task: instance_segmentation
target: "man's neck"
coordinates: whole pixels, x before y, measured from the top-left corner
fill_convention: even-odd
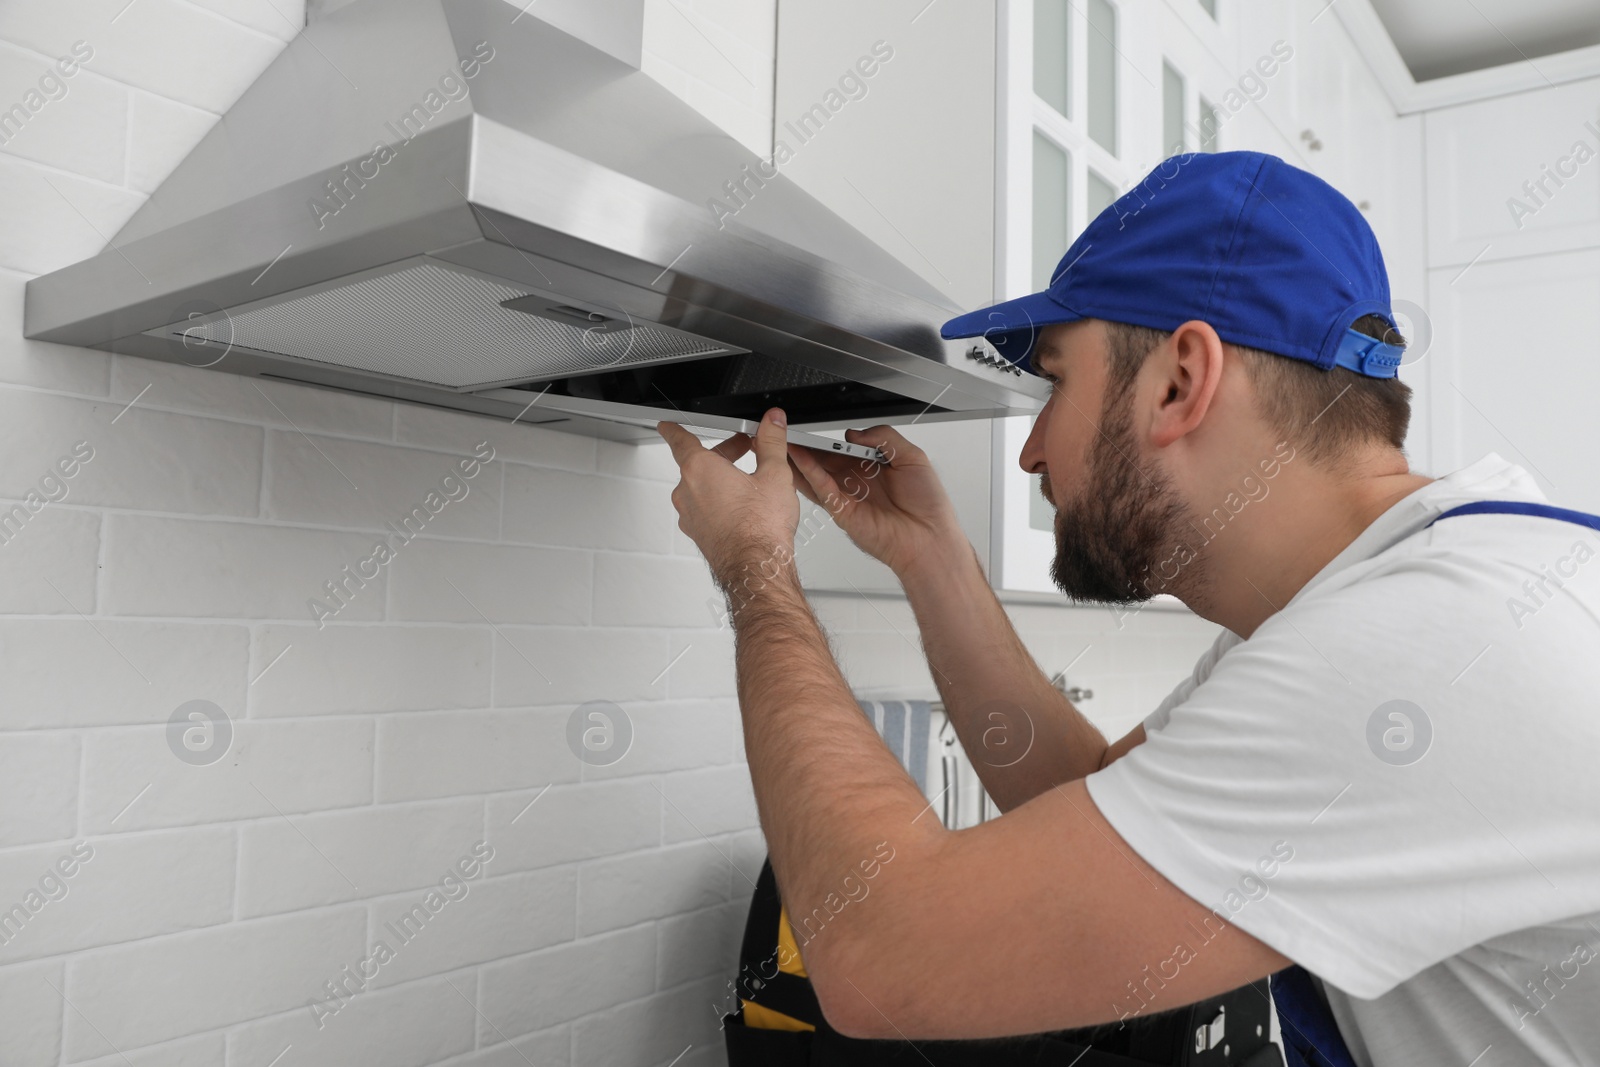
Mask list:
[[[1313,471],[1299,478],[1281,479],[1268,497],[1251,506],[1256,510],[1202,550],[1203,587],[1181,597],[1197,613],[1246,639],[1300,591],[1306,584],[1389,508],[1435,479],[1411,473],[1402,460],[1356,478],[1335,479]]]

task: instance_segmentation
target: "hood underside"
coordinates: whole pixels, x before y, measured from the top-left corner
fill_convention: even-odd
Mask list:
[[[28,283],[25,331],[29,337],[507,416],[627,440],[652,431],[593,420],[565,396],[748,419],[781,402],[797,427],[1032,414],[1048,395],[1045,384],[938,335],[939,324],[961,310],[935,288],[635,67],[504,0],[359,0],[313,23],[282,53],[98,256]],[[532,417],[518,401],[537,394],[549,398]]]

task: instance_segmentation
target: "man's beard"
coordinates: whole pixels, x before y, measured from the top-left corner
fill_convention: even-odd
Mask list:
[[[1163,551],[1175,544],[1174,532],[1187,523],[1187,508],[1163,473],[1152,465],[1140,468],[1132,427],[1132,387],[1104,406],[1100,431],[1090,451],[1088,481],[1077,499],[1058,505],[1055,523],[1057,550],[1049,573],[1057,588],[1076,601],[1112,604],[1135,604],[1148,600],[1162,589],[1149,588]]]

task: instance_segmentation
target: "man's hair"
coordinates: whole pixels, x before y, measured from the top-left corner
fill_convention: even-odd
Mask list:
[[[1340,366],[1323,371],[1310,362],[1235,344],[1257,399],[1257,408],[1266,423],[1313,463],[1332,469],[1373,445],[1402,449],[1410,419],[1411,388],[1397,378],[1377,379]],[[1149,354],[1171,336],[1170,332],[1107,321],[1109,374],[1105,410],[1110,410],[1130,388]],[[1405,339],[1380,316],[1369,315],[1356,320],[1353,330],[1404,348]]]

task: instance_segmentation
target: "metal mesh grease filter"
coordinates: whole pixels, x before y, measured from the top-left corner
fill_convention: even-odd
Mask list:
[[[274,304],[226,314],[206,323],[184,327],[192,337],[458,389],[526,379],[552,378],[604,369],[740,351],[696,336],[646,323],[615,332],[591,331],[501,307],[501,301],[529,294],[481,277],[422,262],[380,275],[290,298]]]

